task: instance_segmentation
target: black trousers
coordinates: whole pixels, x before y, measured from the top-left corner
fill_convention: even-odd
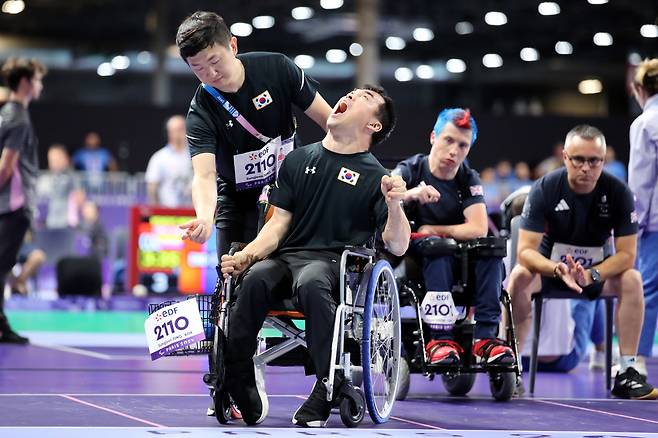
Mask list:
[[[221,261],[221,255],[228,254],[231,243],[237,242],[248,243],[252,241],[256,236],[258,231],[258,225],[259,213],[255,206],[252,210],[246,211],[236,212],[236,216],[234,221],[225,221],[227,220],[218,221],[216,225],[217,229],[217,252],[219,260]]]
[[[226,362],[227,366],[250,366],[257,347],[257,336],[269,311],[275,303],[285,298],[292,298],[296,308],[304,314],[306,319],[306,342],[318,379],[328,377],[329,371],[334,322],[338,299],[339,287],[340,256],[333,252],[305,251],[281,254],[254,264],[245,274],[236,290],[237,297],[232,308],[229,321],[229,329]]]
[[[30,225],[30,219],[26,211],[22,208],[13,212],[7,213],[0,215],[0,332],[9,327],[7,318],[4,313],[4,292],[6,276],[11,270],[17,261],[17,257],[27,231]]]

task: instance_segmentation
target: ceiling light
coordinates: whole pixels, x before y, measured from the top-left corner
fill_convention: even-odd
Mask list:
[[[352,43],[349,48],[349,51],[352,56],[360,56],[363,52],[363,47],[358,43]]]
[[[524,47],[520,52],[520,58],[524,61],[530,62],[537,61],[539,58],[539,54],[537,50],[533,48],[529,47]]]
[[[241,22],[236,22],[230,26],[230,31],[232,35],[240,37],[244,37],[248,36],[252,33],[253,29],[252,25],[247,23]]]
[[[315,58],[309,55],[299,55],[294,58],[294,60],[295,64],[299,67],[303,69],[308,69],[312,68],[315,62]]]
[[[343,0],[320,0],[320,4],[323,9],[331,10],[332,9],[337,9],[343,6]]]
[[[25,9],[25,4],[23,0],[8,0],[3,3],[2,8],[2,12],[9,14],[17,14],[21,12]]]
[[[499,26],[503,25],[507,23],[507,17],[504,13],[496,11],[490,11],[485,14],[485,21],[488,25],[495,26]]]
[[[331,49],[326,52],[326,60],[331,63],[340,63],[344,62],[347,58],[347,53],[344,51],[340,49]]]
[[[470,34],[474,31],[473,27],[472,23],[471,23],[467,21],[460,21],[462,22],[458,22],[455,26],[455,29],[456,33],[460,35],[465,35]]]
[[[389,50],[400,50],[405,49],[406,45],[405,41],[401,38],[399,37],[391,36],[386,38],[385,42],[386,46]]]
[[[396,80],[400,81],[401,82],[405,82],[409,81],[413,78],[413,74],[412,70],[406,67],[401,67],[396,69],[394,75]]]
[[[593,40],[594,44],[598,46],[609,46],[613,44],[613,38],[611,34],[604,32],[599,32],[594,35]]]
[[[294,19],[299,20],[303,20],[311,18],[314,14],[314,10],[308,7],[297,7],[292,9],[291,14]]]
[[[484,56],[482,60],[483,65],[488,68],[497,68],[502,66],[503,64],[503,60],[501,56],[497,54],[491,53],[484,55]]]
[[[538,5],[538,13],[544,16],[550,16],[557,15],[561,12],[560,7],[557,3],[553,2],[543,2]]]
[[[150,62],[152,54],[148,51],[142,51],[138,53],[137,58],[138,63],[142,64],[146,64]]]
[[[564,55],[568,55],[573,53],[573,47],[570,42],[564,41],[558,41],[555,46],[555,50],[557,54]]]
[[[253,18],[252,23],[253,27],[257,29],[267,29],[273,27],[275,23],[275,18],[271,16],[268,16],[264,15],[262,16],[258,16]]]
[[[643,37],[648,38],[657,38],[658,36],[658,25],[646,24],[641,27],[640,32]]]
[[[633,52],[629,54],[628,59],[628,63],[631,65],[635,66],[639,65],[642,61],[642,58],[640,54],[636,52]]]
[[[455,58],[451,58],[453,59],[449,59],[446,63],[446,70],[451,73],[457,74],[458,73],[462,73],[466,70],[466,66],[465,62],[461,59]]]
[[[434,34],[432,30],[427,28],[415,28],[413,32],[413,37],[415,40],[420,42],[429,41],[433,40],[434,36]]]
[[[609,0],[588,0],[588,4],[589,3],[593,5],[599,5],[608,3]]]
[[[596,79],[587,79],[589,80],[584,80],[579,83],[578,89],[581,94],[596,94],[602,92],[602,84],[600,80]]]
[[[434,76],[434,70],[432,66],[428,65],[419,65],[416,69],[416,76],[417,76],[421,79],[432,79]]]
[[[103,62],[98,66],[97,70],[97,74],[104,77],[108,76],[112,76],[115,72],[115,70],[109,62]]]
[[[111,62],[111,65],[114,69],[119,70],[127,69],[129,67],[130,63],[130,59],[126,56],[122,55],[118,55],[113,58]]]

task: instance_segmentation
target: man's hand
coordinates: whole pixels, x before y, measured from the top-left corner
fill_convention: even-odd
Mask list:
[[[392,176],[384,175],[381,180],[381,190],[385,198],[387,205],[395,204],[404,199],[406,191],[406,183],[400,176],[396,175]]]
[[[582,293],[582,287],[588,286],[591,282],[587,273],[580,263],[575,262],[572,256],[569,253],[566,258],[566,263],[558,263],[556,266],[554,271],[556,276],[562,280],[568,287],[578,293]]]
[[[406,199],[418,202],[423,205],[425,204],[438,202],[441,196],[440,192],[432,185],[427,185],[422,181],[418,186],[414,188],[407,191]]]
[[[180,225],[179,228],[185,230],[185,231],[182,237],[183,240],[189,240],[198,243],[204,243],[211,237],[213,228],[212,229],[212,224],[205,220],[201,219],[196,219]]]
[[[254,256],[250,254],[244,253],[243,251],[239,251],[232,255],[223,255],[221,258],[221,271],[225,279],[230,275],[238,275],[248,268],[254,261]]]

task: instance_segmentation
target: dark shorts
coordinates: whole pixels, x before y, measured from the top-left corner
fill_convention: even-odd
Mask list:
[[[582,295],[587,297],[590,300],[595,300],[601,296],[603,287],[606,282],[598,282],[582,288]],[[542,281],[547,283],[551,290],[556,290],[568,292],[568,291],[572,291],[561,279],[553,278],[549,278],[543,277]]]

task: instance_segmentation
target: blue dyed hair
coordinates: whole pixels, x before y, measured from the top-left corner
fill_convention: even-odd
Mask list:
[[[448,108],[441,111],[438,116],[434,128],[435,135],[439,135],[442,131],[447,123],[452,123],[457,127],[463,129],[470,129],[472,133],[471,146],[475,143],[477,137],[478,131],[476,123],[471,114],[469,109],[455,108]]]

